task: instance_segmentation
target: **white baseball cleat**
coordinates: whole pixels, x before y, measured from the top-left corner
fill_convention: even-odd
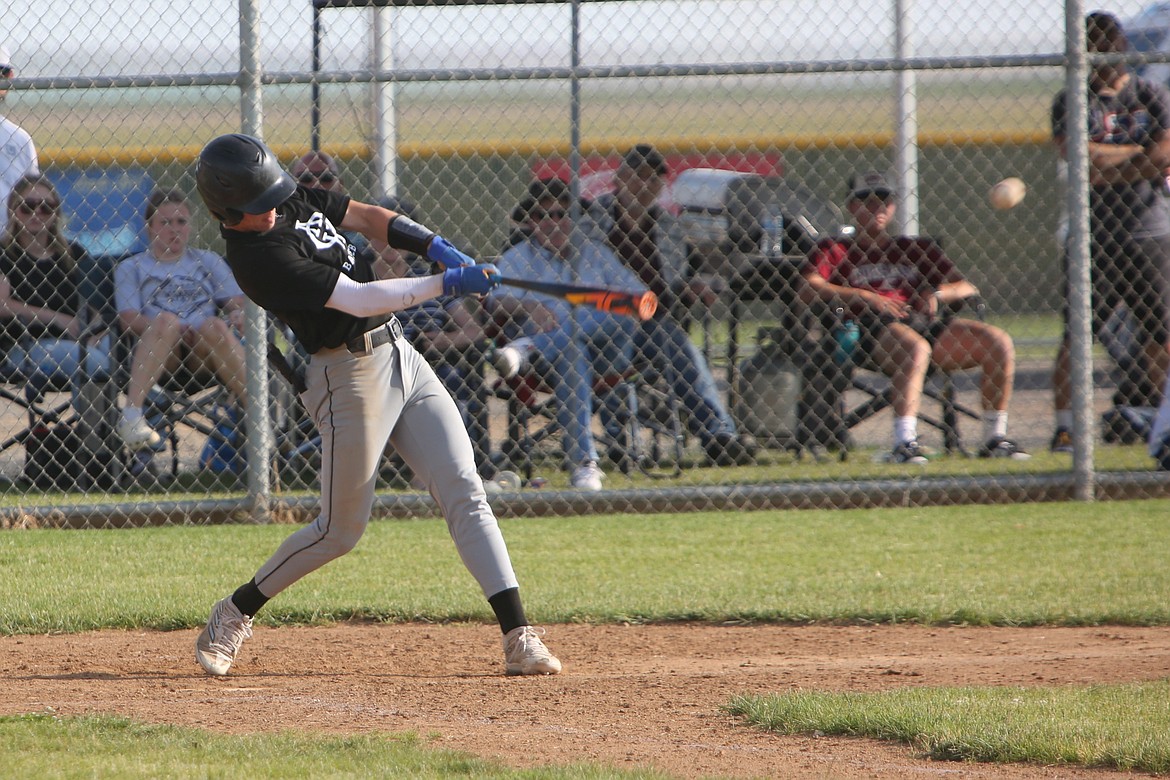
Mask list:
[[[530,626],[522,626],[509,631],[503,638],[507,675],[549,675],[558,674],[562,668],[561,662],[549,651],[540,638],[543,631]]]
[[[244,641],[252,636],[252,619],[242,614],[228,596],[215,604],[207,624],[196,640],[196,660],[210,675],[223,676],[227,674]]]

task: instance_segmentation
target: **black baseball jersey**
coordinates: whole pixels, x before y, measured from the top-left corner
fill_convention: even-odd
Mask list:
[[[350,198],[334,192],[298,186],[294,194],[278,207],[275,228],[265,233],[241,232],[222,227],[221,232],[227,244],[226,259],[241,289],[249,298],[288,325],[309,354],[338,346],[393,318],[392,314],[358,317],[325,306],[341,273],[358,283],[376,279],[369,252],[358,252],[338,228],[348,209]]]

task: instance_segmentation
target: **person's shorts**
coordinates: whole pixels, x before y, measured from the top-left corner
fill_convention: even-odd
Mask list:
[[[863,355],[872,355],[876,349],[879,336],[886,328],[890,321],[874,316],[864,316],[858,319],[859,329],[859,338],[857,347]],[[932,347],[942,333],[946,328],[949,322],[934,318],[930,318],[919,315],[912,315],[909,319],[902,322],[924,337]]]
[[[1091,248],[1092,330],[1095,335],[1100,333],[1105,323],[1113,313],[1123,306],[1131,312],[1139,324],[1141,333],[1147,336],[1155,343],[1166,344],[1168,340],[1167,315],[1170,307],[1166,299],[1170,286],[1170,236],[1137,239],[1095,236]],[[1062,313],[1067,334],[1069,318],[1067,283],[1068,256],[1066,252],[1063,259],[1066,282],[1066,292]]]

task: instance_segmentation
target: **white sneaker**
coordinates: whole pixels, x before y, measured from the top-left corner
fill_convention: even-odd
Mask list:
[[[522,337],[496,349],[492,356],[493,367],[501,377],[506,379],[514,377],[527,366],[528,362],[527,356],[532,347],[532,342],[530,338]]]
[[[117,425],[117,434],[130,449],[139,449],[157,446],[161,441],[161,437],[147,422],[143,416],[133,420],[122,418]]]
[[[562,664],[546,647],[539,636],[545,632],[530,626],[521,626],[507,633],[503,638],[507,675],[549,675],[558,674],[562,668]]]
[[[234,604],[229,596],[216,603],[206,626],[196,640],[196,659],[205,670],[212,675],[223,676],[227,674],[244,641],[252,636],[252,619],[243,615]]]
[[[602,490],[602,481],[605,475],[597,465],[595,461],[588,461],[583,464],[572,471],[571,478],[571,488],[593,491],[598,491]]]

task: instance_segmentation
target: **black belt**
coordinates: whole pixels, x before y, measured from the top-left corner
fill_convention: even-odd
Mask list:
[[[347,342],[345,346],[353,354],[369,354],[377,347],[399,340],[403,335],[402,325],[395,317],[391,320]]]

